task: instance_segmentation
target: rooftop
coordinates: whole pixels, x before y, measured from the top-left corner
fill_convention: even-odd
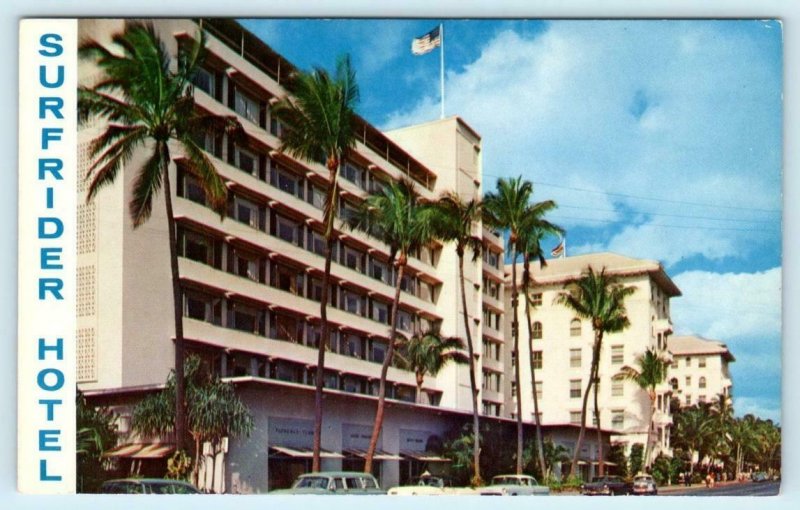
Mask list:
[[[696,336],[671,336],[668,341],[669,351],[674,355],[684,356],[688,355],[715,354],[721,355],[728,361],[735,361],[734,357],[730,352],[726,344],[716,340],[711,340]]]
[[[671,297],[681,296],[681,291],[666,273],[663,267],[658,261],[646,259],[639,259],[608,252],[600,252],[547,260],[546,266],[542,267],[537,263],[532,264],[533,278],[540,284],[549,284],[564,283],[581,278],[582,273],[590,266],[597,272],[605,268],[607,274],[618,276],[629,276],[645,274],[651,274],[664,291]],[[521,278],[522,268],[522,263],[517,263],[517,273]],[[506,273],[510,273],[512,265],[506,264]]]

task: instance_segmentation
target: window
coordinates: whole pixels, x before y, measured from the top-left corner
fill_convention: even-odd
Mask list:
[[[365,255],[346,245],[344,248],[344,262],[343,260],[345,266],[355,270],[361,272],[362,263]]]
[[[542,293],[535,293],[531,295],[531,305],[534,306],[541,306],[543,301],[542,297]]]
[[[706,367],[706,357],[704,356],[702,356],[698,358],[698,365],[701,369],[702,368]]]
[[[363,356],[363,340],[361,337],[354,335],[345,335],[341,348],[341,354],[361,359]]]
[[[570,380],[570,398],[574,399],[581,397],[581,382],[580,378],[575,380]]]
[[[253,175],[257,175],[258,171],[258,157],[252,152],[236,145],[235,150],[235,166],[246,173]]]
[[[516,398],[517,396],[517,383],[516,381],[512,381],[511,384],[511,396],[512,398]]]
[[[686,376],[685,379],[685,386],[687,387],[691,386],[691,376]]]
[[[570,349],[570,368],[580,368],[582,360],[582,349]]]
[[[575,318],[571,320],[570,325],[570,336],[574,337],[578,337],[581,336],[581,323],[580,319],[576,318]]]
[[[282,265],[273,264],[273,280],[272,285],[281,290],[297,295],[303,295],[303,273],[293,268]],[[321,284],[319,291],[321,296]]]
[[[676,378],[672,378],[670,382],[671,387],[673,391],[677,391],[678,389],[678,379]]]
[[[405,274],[401,281],[401,290],[402,290],[410,294],[414,295],[416,290],[416,282],[415,277],[411,275]]]
[[[202,205],[206,205],[206,199],[205,192],[199,180],[194,176],[188,173],[184,175],[184,191],[183,196],[188,199],[194,202]]]
[[[691,405],[691,395],[687,394],[685,397],[685,405]]]
[[[354,183],[363,189],[363,185],[364,170],[363,170],[352,163],[348,161],[345,161],[341,172],[342,177],[349,181]]]
[[[372,303],[372,319],[387,325],[389,321],[389,305],[380,301],[374,300]]]
[[[321,210],[324,208],[325,198],[325,191],[318,187],[312,186],[309,198],[309,202],[316,208]]]
[[[279,167],[275,172],[274,179],[274,185],[283,192],[302,198],[303,194],[302,189],[302,182],[298,176]],[[323,204],[324,202],[324,196],[323,198]]]
[[[234,109],[238,114],[256,124],[259,124],[259,114],[260,108],[257,101],[244,94],[241,90],[237,89],[235,91],[234,104]]]
[[[532,352],[533,360],[533,365],[534,369],[542,369],[543,365],[543,351],[534,351]]]
[[[258,256],[251,254],[242,252],[241,250],[236,249],[233,251],[234,263],[234,272],[239,276],[245,277],[257,282],[259,281],[259,267]]]
[[[373,259],[370,262],[370,276],[375,279],[381,281],[385,283],[389,283],[388,278],[388,266],[384,263]]]
[[[397,327],[404,331],[411,331],[412,325],[412,318],[411,314],[407,312],[402,310],[397,310]]]
[[[358,207],[344,200],[340,199],[339,202],[339,213],[342,221],[346,223],[357,218],[358,214]]]
[[[580,425],[581,423],[581,412],[579,411],[570,411],[570,423],[574,425]]]
[[[312,279],[311,281],[310,298],[318,302],[322,300],[323,288],[322,281],[318,279]]]
[[[184,231],[183,240],[183,254],[186,258],[209,265],[213,265],[214,258],[213,245],[213,241],[200,234],[189,231]]]
[[[543,382],[541,381],[536,381],[535,383],[536,395],[537,400],[541,400],[543,396]]]
[[[533,323],[532,336],[533,339],[542,339],[543,335],[542,323],[537,321]]]
[[[190,291],[185,293],[184,304],[184,315],[190,318],[216,324],[221,324],[221,299],[204,294]]]
[[[237,195],[234,198],[234,218],[238,221],[254,228],[259,229],[259,220],[258,207],[255,203]]]
[[[612,397],[624,397],[624,380],[612,380],[611,393],[612,391]]]
[[[617,430],[624,430],[624,410],[612,410],[612,429]]]
[[[298,223],[279,215],[276,218],[276,225],[277,237],[283,240],[299,246],[301,241],[300,226]]]
[[[343,309],[351,313],[361,314],[361,296],[346,290],[342,292],[342,298]]]
[[[706,395],[699,395],[698,398],[698,403],[706,403]]]
[[[325,255],[326,246],[327,244],[323,234],[319,233],[315,231],[310,231],[309,236],[309,243],[308,245],[312,252],[318,255],[323,256]]]
[[[671,364],[670,367],[673,369],[677,369],[678,367],[678,360],[676,359],[674,359]]]
[[[231,305],[232,310],[229,310],[229,319],[230,321],[229,326],[236,330],[258,334],[259,318],[259,311],[254,308],[238,303],[232,303]]]
[[[202,90],[212,97],[215,95],[216,85],[215,75],[209,70],[202,68],[198,68],[197,73],[192,81],[196,88]]]
[[[373,341],[371,347],[371,361],[378,363],[382,363],[384,361],[387,349],[388,342],[384,343],[380,341]]]
[[[611,345],[611,364],[618,365],[624,362],[624,345]]]
[[[704,377],[700,377],[698,383],[698,387],[702,389],[706,388],[706,378]]]
[[[685,358],[685,365],[687,368],[691,367],[691,357],[687,356]]]

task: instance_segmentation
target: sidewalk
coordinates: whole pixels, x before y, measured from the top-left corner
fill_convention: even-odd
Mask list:
[[[675,484],[667,486],[659,486],[658,489],[659,494],[666,493],[674,492],[678,492],[683,490],[694,489],[706,488],[705,483],[696,483],[688,486],[680,484]],[[733,481],[715,482],[714,487],[721,487],[739,484],[743,484],[750,483],[749,481],[744,481],[740,482],[735,480]]]

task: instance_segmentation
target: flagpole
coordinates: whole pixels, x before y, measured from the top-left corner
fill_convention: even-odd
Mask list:
[[[444,34],[443,23],[440,23],[440,67],[440,88],[441,110],[441,119],[444,119],[445,115],[445,96],[444,73]]]

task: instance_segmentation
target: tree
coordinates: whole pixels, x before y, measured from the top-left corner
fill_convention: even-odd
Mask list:
[[[403,345],[402,354],[397,353],[403,367],[414,372],[416,377],[417,391],[417,402],[421,403],[422,386],[426,375],[435,377],[448,363],[467,364],[469,358],[460,351],[464,349],[464,343],[459,337],[442,337],[436,330],[429,330],[414,335]]]
[[[481,485],[480,460],[479,414],[478,400],[479,392],[475,364],[476,357],[468,313],[464,271],[464,258],[468,250],[471,252],[473,262],[480,256],[482,249],[482,237],[473,234],[474,227],[481,219],[483,204],[478,200],[464,201],[456,192],[444,193],[435,204],[434,227],[436,237],[445,242],[449,241],[454,242],[458,259],[459,278],[465,335],[467,339],[473,416],[473,439],[472,443],[473,451],[473,485]]]
[[[630,472],[634,475],[642,471],[643,466],[643,461],[644,457],[643,455],[644,447],[641,443],[636,443],[631,446],[630,459],[629,457],[630,465]]]
[[[226,436],[237,437],[250,434],[254,426],[253,418],[249,410],[236,394],[234,386],[221,380],[204,367],[197,356],[191,355],[186,358],[184,374],[188,408],[187,417],[188,432],[194,440],[194,460],[192,474],[196,481],[202,444],[206,442],[217,444]],[[163,390],[150,394],[141,400],[133,409],[131,424],[134,430],[144,435],[155,436],[167,434],[173,430],[175,409],[176,371],[171,371]]]
[[[533,358],[533,332],[532,311],[535,306],[531,298],[531,288],[535,283],[532,277],[530,265],[532,260],[538,260],[540,268],[546,266],[545,256],[540,243],[546,234],[563,234],[564,230],[560,227],[551,223],[543,218],[546,213],[556,208],[555,202],[549,200],[533,204],[528,209],[522,227],[518,236],[518,251],[523,254],[523,267],[522,284],[525,301],[526,320],[528,329],[531,380],[534,408],[534,418],[540,468],[542,474],[546,471],[537,390],[536,385],[535,364]]]
[[[570,475],[575,474],[578,463],[578,458],[585,432],[587,403],[590,392],[594,385],[594,408],[599,456],[599,474],[603,476],[604,466],[601,427],[596,385],[598,380],[599,359],[604,334],[622,331],[630,325],[624,301],[635,292],[635,287],[625,286],[619,283],[615,277],[607,275],[604,267],[597,273],[590,265],[578,280],[567,284],[566,291],[562,291],[556,298],[556,302],[562,304],[576,313],[579,317],[590,320],[594,334],[590,376],[583,396],[581,418],[581,425],[575,450],[573,456]]]
[[[90,406],[81,392],[76,391],[76,488],[77,492],[95,492],[104,480],[104,474],[102,454],[115,445],[117,438],[116,416],[109,408]]]
[[[365,460],[365,472],[371,472],[373,459],[384,418],[386,380],[389,366],[392,362],[397,338],[397,321],[402,281],[409,254],[426,245],[434,238],[434,232],[432,218],[435,213],[434,208],[424,202],[415,190],[413,182],[404,179],[390,183],[378,194],[369,196],[361,205],[358,211],[351,220],[350,226],[367,232],[386,243],[390,250],[390,262],[395,269],[395,292],[390,314],[390,333],[387,351],[381,369],[378,394],[378,402],[373,430]]]
[[[693,454],[698,453],[698,460],[702,460],[711,449],[711,445],[715,442],[715,431],[706,409],[698,406],[683,408],[677,413],[673,415],[673,423],[672,444],[674,448],[684,450],[689,457],[690,469],[690,477],[694,470]]]
[[[654,422],[656,410],[656,387],[664,382],[667,376],[667,372],[671,362],[667,359],[659,355],[656,349],[650,348],[635,360],[637,367],[624,366],[613,379],[633,381],[638,387],[647,392],[650,403],[650,418],[648,424],[648,431],[644,454],[644,461],[645,467],[650,467],[651,444],[654,430]]]
[[[290,82],[291,96],[281,100],[272,108],[275,114],[285,126],[279,150],[308,161],[324,161],[328,172],[328,185],[323,206],[325,249],[325,261],[320,304],[321,338],[319,343],[315,382],[315,411],[312,470],[319,471],[320,466],[325,350],[329,342],[330,330],[327,316],[328,294],[333,250],[336,239],[334,226],[338,204],[338,177],[342,166],[348,155],[356,146],[355,124],[356,116],[354,109],[359,97],[359,92],[349,55],[338,60],[334,77],[320,67],[309,73],[298,73]]]
[[[528,181],[523,181],[521,177],[514,179],[499,178],[497,182],[496,190],[486,195],[484,200],[483,217],[485,223],[492,228],[509,231],[508,248],[511,254],[512,274],[512,293],[511,297],[512,317],[512,329],[515,377],[518,395],[516,409],[517,435],[516,473],[521,475],[523,468],[523,447],[522,402],[519,396],[520,370],[518,308],[519,297],[516,264],[518,257],[518,245],[519,235],[529,211],[531,197],[533,193],[533,184]]]
[[[124,32],[113,35],[114,51],[93,40],[85,41],[79,48],[80,58],[92,60],[104,77],[92,88],[82,87],[78,88],[78,115],[82,123],[95,116],[108,121],[105,131],[92,141],[90,152],[93,161],[86,176],[91,182],[88,189],[87,202],[92,200],[101,188],[114,182],[121,169],[129,162],[139,148],[150,152],[143,164],[130,167],[136,174],[129,209],[134,228],[138,228],[150,218],[154,199],[163,187],[166,209],[172,281],[175,334],[175,369],[180,376],[183,370],[184,348],[180,281],[178,265],[176,232],[169,170],[174,150],[182,155],[188,170],[196,176],[211,206],[224,215],[226,200],[226,189],[213,164],[196,141],[207,133],[217,136],[225,134],[237,138],[242,136],[242,127],[234,118],[198,113],[190,84],[204,60],[205,37],[201,31],[195,43],[179,46],[175,72],[170,56],[152,24],[128,23]],[[175,434],[177,449],[183,449],[185,436],[185,402],[183,385],[180,381],[176,390]]]

